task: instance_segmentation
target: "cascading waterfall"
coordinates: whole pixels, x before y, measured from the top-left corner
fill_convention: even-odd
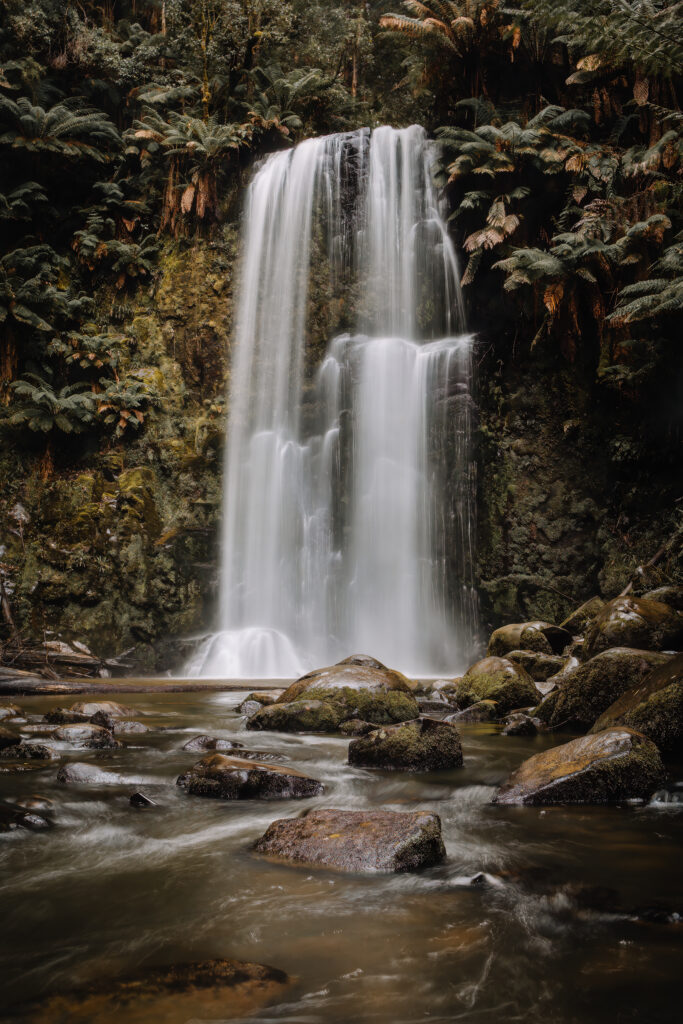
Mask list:
[[[271,155],[256,174],[248,191],[244,256],[230,390],[218,631],[205,639],[187,670],[192,675],[243,678],[292,677],[355,652],[369,653],[409,674],[456,673],[473,653],[477,640],[477,600],[473,583],[474,467],[471,455],[471,339],[464,334],[456,260],[431,179],[431,147],[422,128],[380,128],[304,141],[291,151]],[[354,333],[336,332],[323,353],[310,324],[322,299],[326,310],[339,309],[338,321],[354,324]]]

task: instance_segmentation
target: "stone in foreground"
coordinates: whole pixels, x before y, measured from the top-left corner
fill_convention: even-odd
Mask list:
[[[254,846],[257,852],[296,864],[315,865],[351,872],[405,872],[440,863],[446,857],[441,832],[441,822],[437,815],[427,812],[353,811],[327,809],[313,811],[303,817],[276,820]]]
[[[262,964],[222,959],[203,961],[150,969],[130,977],[99,982],[84,989],[59,995],[53,995],[30,1007],[26,1019],[35,1024],[139,1024],[153,1021],[157,1024],[185,1024],[189,1020],[213,1021],[246,1016],[280,996],[290,981],[285,972]]]
[[[535,755],[522,763],[498,791],[493,802],[499,804],[528,805],[603,804],[630,798],[648,798],[664,778],[664,770],[658,748],[643,735],[626,728],[614,728],[578,739]]]
[[[679,654],[651,672],[636,685],[621,695],[601,716],[590,731],[596,732],[615,726],[626,726],[641,732],[654,742],[663,754],[679,757],[683,755],[683,654]]]
[[[364,767],[416,772],[446,770],[463,766],[463,759],[459,733],[453,724],[426,717],[414,722],[374,730],[367,735],[352,741],[349,746],[348,757],[349,764]]]
[[[177,784],[183,788],[191,795],[230,800],[253,799],[284,799],[313,797],[321,794],[324,788],[320,782],[294,769],[255,761],[229,757],[216,753],[201,760],[177,780]]]

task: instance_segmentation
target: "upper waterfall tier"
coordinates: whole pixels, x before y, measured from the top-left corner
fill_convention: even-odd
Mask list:
[[[408,673],[456,672],[469,657],[476,637],[476,595],[473,587],[474,467],[469,449],[472,419],[470,338],[464,337],[457,264],[432,181],[432,151],[423,129],[416,126],[398,131],[387,127],[308,140],[266,160],[253,178],[246,201],[244,250],[230,390],[224,490],[224,519],[218,632],[207,640],[190,667],[195,674],[249,678],[293,675],[361,649]]]

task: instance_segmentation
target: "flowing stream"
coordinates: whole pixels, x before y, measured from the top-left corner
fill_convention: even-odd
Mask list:
[[[127,696],[152,732],[129,739],[125,750],[63,752],[63,756],[119,770],[129,783],[101,788],[58,785],[55,766],[22,775],[0,775],[0,799],[39,794],[54,801],[54,830],[0,835],[0,942],[3,970],[0,980],[0,1019],[19,1020],[12,1009],[30,999],[133,973],[152,966],[216,957],[234,957],[273,965],[290,973],[293,983],[275,1003],[252,1018],[262,1023],[316,1024],[444,1022],[554,1024],[672,1024],[679,999],[682,943],[680,861],[683,822],[682,803],[657,801],[637,807],[502,808],[490,805],[495,786],[523,759],[558,742],[556,736],[499,737],[497,726],[462,726],[465,768],[425,775],[367,771],[347,766],[348,741],[338,737],[248,732],[235,707],[245,694],[180,693]],[[361,876],[277,864],[256,856],[250,848],[272,820],[296,815],[312,807],[428,809],[441,815],[447,858],[443,864],[414,874]],[[315,800],[230,802],[187,796],[174,782],[200,756],[180,749],[191,736],[204,732],[238,741],[322,780],[327,791]],[[30,716],[64,703],[64,697],[21,698]],[[130,807],[128,797],[140,788],[158,804],[141,812]],[[225,1020],[233,1016],[226,996]]]
[[[188,668],[188,675],[221,678],[292,677],[363,650],[413,676],[458,671],[471,661],[477,645],[477,601],[473,581],[475,476],[470,443],[473,423],[471,338],[464,335],[457,265],[432,181],[432,149],[422,128],[396,130],[387,127],[309,140],[267,159],[253,178],[246,201],[243,257],[230,391],[224,491],[224,518],[218,630],[204,641]]]

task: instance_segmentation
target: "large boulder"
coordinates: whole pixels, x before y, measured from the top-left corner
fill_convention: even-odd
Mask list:
[[[600,653],[559,679],[557,688],[548,695],[540,705],[536,713],[545,724],[554,729],[565,727],[576,728],[588,728],[622,693],[638,683],[653,669],[670,661],[670,656],[655,652],[634,650],[629,648],[614,648]]]
[[[336,732],[346,714],[342,705],[329,701],[301,699],[283,704],[277,703],[260,709],[247,720],[246,727],[251,730],[268,730],[286,732]]]
[[[614,647],[626,647],[644,650],[677,650],[683,641],[683,614],[661,602],[640,598],[622,596],[610,601],[590,623],[586,630],[583,657],[589,658],[602,651]]]
[[[656,668],[635,685],[622,694],[614,703],[609,706],[595,723],[590,732],[598,732],[607,728],[618,726],[630,727],[644,734],[655,743],[662,753],[678,757],[683,756],[683,653]]]
[[[292,684],[280,696],[272,708],[302,700],[317,701],[335,705],[339,710],[340,722],[348,718],[361,718],[376,724],[389,724],[416,718],[419,712],[417,703],[412,693],[412,684],[400,673],[388,669],[366,656],[354,656],[338,664],[309,673]],[[257,718],[265,712],[258,712]]]
[[[595,596],[582,604],[565,619],[560,625],[572,635],[583,635],[585,629],[589,622],[599,614],[606,603],[602,598]]]
[[[110,731],[98,725],[76,723],[64,725],[57,729],[54,734],[55,739],[66,743],[70,746],[79,748],[104,749],[122,747],[121,743],[115,739]]]
[[[559,655],[552,655],[533,651],[513,650],[506,655],[507,659],[524,668],[535,682],[545,682],[551,677],[560,673],[567,659]]]
[[[487,657],[474,664],[456,684],[455,691],[457,703],[462,707],[467,707],[481,700],[497,701],[501,713],[518,708],[537,705],[541,695],[530,676],[521,666],[501,657]]]
[[[560,654],[566,645],[571,643],[572,636],[567,630],[542,621],[531,621],[529,622],[508,624],[494,631],[491,635],[487,650],[487,656],[505,657],[511,650],[526,650],[549,654]]]
[[[27,1018],[34,1024],[109,1024],[115,1021],[152,1021],[165,1024],[183,1024],[190,1019],[211,1021],[248,1016],[261,1007],[282,995],[290,979],[283,971],[265,965],[234,960],[215,959],[156,968],[147,968],[130,977],[101,980],[81,990],[45,997],[28,1009]]]
[[[325,866],[351,872],[396,872],[409,871],[438,863],[444,859],[445,850],[441,834],[441,822],[436,814],[425,812],[353,811],[328,809],[312,811],[303,817],[276,820],[254,846],[257,852],[294,863]]]
[[[418,721],[392,726],[382,727],[352,741],[349,746],[348,757],[349,764],[364,767],[416,772],[444,770],[463,766],[463,759],[459,733],[453,724],[422,716]]]
[[[626,728],[612,728],[594,735],[586,736],[535,755],[524,762],[506,781],[495,796],[494,803],[531,805],[602,804],[630,798],[648,798],[664,778],[664,768],[657,747],[643,735]]]
[[[201,760],[187,772],[178,778],[177,783],[191,795],[231,800],[242,799],[279,799],[304,798],[320,795],[324,789],[320,782],[292,768],[232,757],[216,753]]]

